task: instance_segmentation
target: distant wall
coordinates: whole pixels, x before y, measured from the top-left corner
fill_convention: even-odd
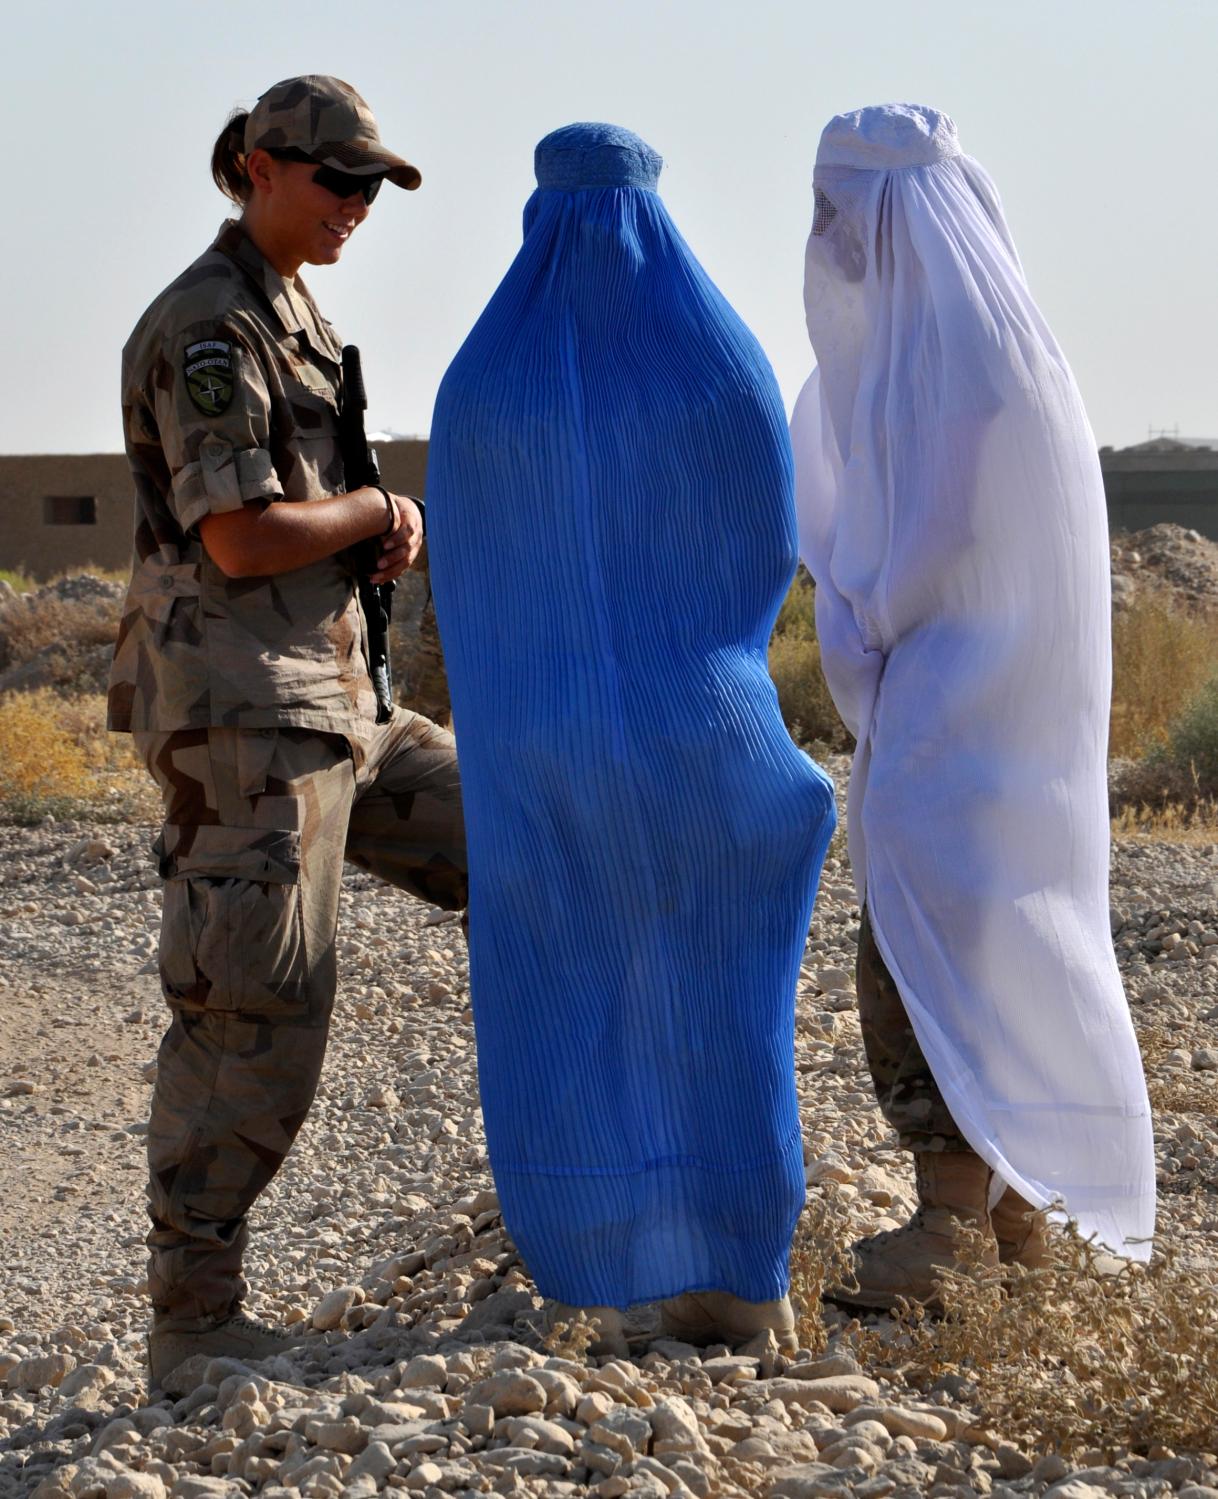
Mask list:
[[[132,542],[132,485],[124,454],[80,455],[0,456],[0,566],[23,570],[41,580],[69,568],[97,567],[120,571],[129,565]],[[92,514],[92,522],[68,519],[73,511]],[[68,506],[65,501],[94,500],[93,506]],[[64,517],[68,523],[52,523]]]
[[[1130,531],[1141,530],[1163,522],[1171,522],[1197,531],[1211,540],[1218,541],[1218,475],[1171,476],[1172,482],[1146,484],[1144,476],[1124,475],[1104,475],[1110,528]]]
[[[0,568],[21,569],[40,581],[63,571],[90,568],[124,571],[130,566],[133,525],[133,487],[124,454],[0,456]],[[377,444],[385,486],[396,492],[423,495],[428,444],[421,440]]]
[[[1207,451],[1178,454],[1111,453],[1101,450],[1101,461],[1111,530],[1141,530],[1162,522],[1171,522],[1194,530],[1218,542],[1218,453]]]
[[[40,580],[67,569],[94,567],[123,571],[130,565],[132,525],[132,487],[124,454],[0,456],[0,567],[22,568]],[[1111,529],[1140,530],[1161,522],[1175,522],[1218,542],[1218,454],[1208,450],[1166,454],[1104,449],[1100,453]],[[377,446],[385,485],[396,492],[424,495],[428,445],[425,439],[382,443]]]

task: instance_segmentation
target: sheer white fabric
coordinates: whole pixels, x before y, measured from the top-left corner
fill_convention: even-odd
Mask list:
[[[835,118],[824,132],[814,177],[815,217],[806,257],[805,310],[817,363],[792,416],[802,554],[817,584],[816,609],[824,672],[840,712],[858,740],[849,798],[849,844],[859,892],[928,1061],[961,1131],[1001,1178],[1038,1206],[1057,1204],[1089,1236],[1134,1259],[1147,1259],[1154,1222],[1154,1147],[1144,1075],[1109,936],[1106,758],[1110,682],[1109,569],[1104,497],[1094,440],[1070,369],[1030,295],[993,186],[979,164],[961,154],[950,118],[919,106],[882,106]]]

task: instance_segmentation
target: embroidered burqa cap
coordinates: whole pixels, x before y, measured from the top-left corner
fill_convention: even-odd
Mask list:
[[[558,129],[539,143],[522,247],[443,379],[432,424],[427,493],[430,563],[460,748],[471,879],[470,966],[487,1145],[507,1224],[542,1294],[576,1305],[625,1305],[703,1288],[766,1302],[786,1292],[791,1233],[805,1195],[793,1056],[794,992],[816,878],[834,822],[830,785],[788,737],[765,666],[768,637],[797,560],[789,442],[779,389],[760,347],[684,243],[656,191],[661,159],[637,134],[587,122]]]
[[[849,800],[850,856],[877,942],[957,1125],[999,1176],[1037,1206],[1054,1203],[1112,1250],[1147,1259],[1154,1220],[1154,1158],[1145,1080],[1109,936],[1106,753],[1110,682],[1109,571],[1104,493],[1094,441],[1071,370],[1030,293],[992,181],[960,147],[952,119],[935,109],[897,103],[837,115],[824,130],[815,164],[813,222],[805,260],[805,313],[817,364],[792,417],[802,555],[814,577],[822,663],[837,706],[858,740]]]

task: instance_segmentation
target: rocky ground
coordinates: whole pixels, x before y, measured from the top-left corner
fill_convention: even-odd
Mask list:
[[[812,1308],[821,1346],[785,1361],[767,1338],[736,1352],[658,1341],[641,1313],[631,1361],[584,1358],[577,1336],[555,1350],[542,1345],[538,1301],[499,1219],[479,1113],[465,948],[458,925],[355,872],[348,876],[340,930],[342,998],[319,1098],[294,1152],[255,1212],[251,1310],[274,1320],[312,1323],[311,1342],[254,1370],[219,1360],[148,1404],[143,1371],[143,1121],[164,1017],[153,968],[160,899],[144,826],[0,828],[0,1243],[0,1493],[103,1499],[337,1496],[365,1499],[388,1487],[418,1493],[809,1496],[1016,1493],[1082,1499],[1098,1494],[1218,1499],[1218,1434],[1206,1451],[1091,1452],[1066,1460],[978,1423],[966,1381],[910,1386],[895,1369],[861,1368],[849,1351],[845,1314]],[[1113,929],[1156,1100],[1162,1237],[1176,1246],[1207,1299],[1218,1276],[1218,846],[1120,845],[1113,866]],[[859,1233],[894,1226],[911,1209],[912,1181],[872,1102],[853,1005],[851,968],[858,914],[843,855],[829,860],[799,991],[797,1057],[811,1203],[831,1195]]]

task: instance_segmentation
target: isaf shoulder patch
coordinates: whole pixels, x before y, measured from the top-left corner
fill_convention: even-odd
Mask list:
[[[184,352],[184,372],[187,390],[192,403],[205,417],[217,417],[223,414],[231,403],[234,389],[233,346],[226,340],[204,340],[187,346]]]

